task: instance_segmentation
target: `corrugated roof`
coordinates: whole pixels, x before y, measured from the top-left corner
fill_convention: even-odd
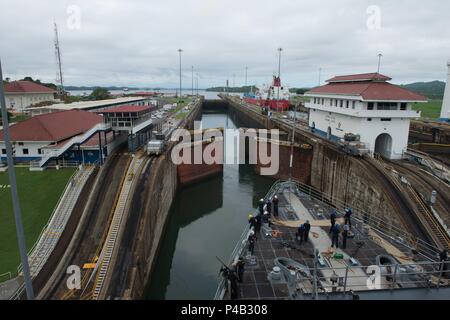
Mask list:
[[[65,111],[44,114],[33,117],[10,127],[11,141],[39,141],[58,142],[83,133],[87,131],[97,124],[103,122],[103,117],[94,113],[80,110],[71,110]],[[0,140],[3,141],[3,129],[0,133]]]
[[[33,82],[27,81],[14,81],[4,85],[4,89],[5,93],[55,93],[56,91],[50,88]]]

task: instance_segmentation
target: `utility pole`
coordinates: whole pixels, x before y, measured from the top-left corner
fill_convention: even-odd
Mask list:
[[[182,95],[182,81],[181,64],[181,54],[183,50],[182,49],[178,49],[179,55],[179,89],[180,99]]]
[[[279,57],[278,62],[278,77],[281,84],[281,52],[284,50],[281,48],[282,47],[278,48]],[[277,100],[279,100],[280,91],[280,87],[278,86]]]
[[[322,85],[321,84],[321,76],[322,68],[319,68],[319,73],[318,86]]]
[[[198,97],[199,93],[198,80],[199,78],[198,73],[196,76],[196,94]]]
[[[294,151],[295,133],[296,116],[297,108],[297,104],[295,104],[294,111],[294,115],[292,127],[291,147],[290,161],[290,165],[289,180],[290,181],[292,180],[293,168],[293,155]]]
[[[245,86],[247,86],[247,78],[248,68],[246,65],[245,70]]]
[[[380,71],[381,64],[381,60],[383,56],[381,53],[379,54],[378,55],[378,66],[377,73],[381,72]]]
[[[191,69],[192,75],[192,82],[191,86],[192,92],[192,96],[194,96],[194,68],[193,65]]]
[[[61,99],[64,95],[64,90],[63,77],[62,68],[61,55],[59,42],[58,31],[56,22],[54,22],[54,29],[55,37],[54,41],[55,51],[55,55],[57,66],[57,74],[56,81],[58,85],[58,95]]]
[[[10,139],[9,124],[7,114],[5,97],[4,92],[3,80],[1,64],[1,59],[0,62],[0,99],[3,128],[4,139],[7,155],[7,160],[9,180],[11,187],[11,191],[13,207],[18,243],[22,266],[27,297],[28,300],[34,300],[34,295],[30,273],[23,224],[20,203],[17,188],[16,178],[14,165],[12,148]]]

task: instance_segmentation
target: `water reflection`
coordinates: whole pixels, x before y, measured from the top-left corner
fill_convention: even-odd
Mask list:
[[[216,291],[218,271],[221,266],[215,257],[218,256],[227,260],[245,225],[248,214],[256,208],[258,199],[264,196],[273,182],[272,178],[256,176],[252,165],[224,165],[223,176],[216,177],[184,189],[180,190],[177,194],[171,209],[170,216],[150,284],[147,289],[146,298],[153,299],[211,299]],[[207,110],[202,117],[202,128],[224,127],[235,128],[240,125],[230,119],[226,113]]]

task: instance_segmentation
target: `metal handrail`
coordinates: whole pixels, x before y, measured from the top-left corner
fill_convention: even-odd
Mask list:
[[[429,258],[436,258],[440,250],[434,246],[418,238],[394,225],[387,222],[377,217],[372,213],[361,209],[356,206],[349,205],[349,204],[336,197],[327,195],[328,194],[322,192],[311,186],[295,181],[294,183],[298,186],[300,190],[313,197],[323,202],[328,202],[337,209],[343,210],[344,208],[351,207],[355,218],[356,218],[365,224],[380,231],[380,226],[383,229],[389,230],[390,236],[392,238],[396,237],[396,241],[407,242],[409,246],[426,251]],[[387,233],[381,232],[385,234]]]
[[[235,262],[238,257],[243,250],[247,245],[246,241],[248,238],[250,230],[249,224],[246,225],[241,235],[239,240],[236,245],[231,254],[228,261],[230,265]],[[214,300],[218,300],[222,299],[225,291],[226,284],[226,280],[222,277],[220,278],[219,284],[214,297]],[[283,181],[279,180],[274,183],[269,191],[265,196],[264,200],[271,198],[275,190],[279,188]],[[259,214],[259,208],[254,209],[254,214],[257,215]]]
[[[358,216],[362,210],[359,211],[352,208],[355,220],[363,225],[369,225],[375,232],[392,241],[408,248],[414,248],[423,250],[427,252],[420,253],[425,257],[430,260],[430,264],[435,265],[441,263],[435,262],[439,250],[436,248],[425,242],[422,243],[418,240],[410,242],[413,236],[403,231],[397,230],[397,234],[394,236],[387,234],[379,229],[379,223],[375,225],[368,224],[365,218]],[[332,205],[339,201],[343,208],[347,207],[345,203],[339,199],[334,198],[336,197],[325,198],[323,193],[312,187],[296,181],[287,181],[279,180],[274,183],[264,199],[271,198],[276,190],[280,189],[281,187],[294,186],[297,190],[302,192],[305,194],[320,200],[325,203],[328,202]],[[250,230],[249,225],[246,225],[239,241],[236,245],[229,260],[230,265],[235,261],[242,252],[246,245],[245,238],[248,234]],[[223,277],[219,280],[219,284],[214,297],[215,300],[223,299],[226,287],[226,281]],[[332,270],[337,270],[337,268],[329,268]],[[304,192],[305,188],[310,192]],[[254,213],[257,214],[258,210],[257,208]],[[327,268],[323,268],[319,270],[324,270]]]

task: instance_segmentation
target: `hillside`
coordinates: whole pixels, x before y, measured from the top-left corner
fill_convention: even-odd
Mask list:
[[[445,82],[439,81],[434,81],[430,82],[420,82],[403,85],[401,86],[403,87],[417,93],[425,96],[429,98],[430,99],[443,99],[444,92],[445,88]]]

